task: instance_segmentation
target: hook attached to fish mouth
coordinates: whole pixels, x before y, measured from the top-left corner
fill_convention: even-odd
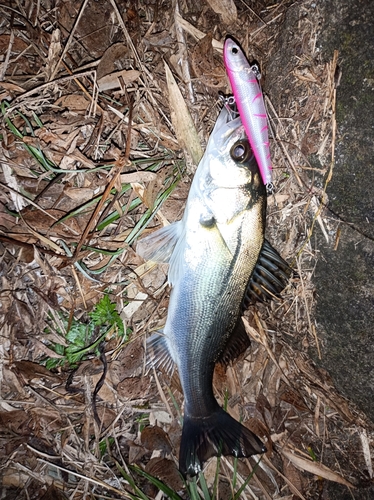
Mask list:
[[[239,116],[239,113],[236,104],[235,97],[232,95],[226,96],[223,92],[219,91],[218,94],[219,99],[223,104],[223,105],[228,112],[230,117],[230,121],[233,120]]]

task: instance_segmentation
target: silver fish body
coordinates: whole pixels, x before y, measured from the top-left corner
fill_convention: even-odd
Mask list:
[[[242,303],[250,277],[257,263],[264,241],[266,202],[266,190],[240,118],[232,119],[224,107],[219,116],[193,180],[182,220],[160,230],[140,241],[137,250],[145,259],[169,262],[169,282],[172,287],[167,319],[163,334],[151,337],[150,346],[154,353],[155,362],[169,368],[172,360],[177,366],[185,399],[184,420],[180,453],[180,470],[185,475],[196,475],[201,469],[202,463],[210,457],[219,453],[241,457],[264,452],[265,448],[261,441],[248,429],[234,419],[220,407],[213,394],[212,382],[215,363],[219,360],[233,332],[241,323],[240,315]]]

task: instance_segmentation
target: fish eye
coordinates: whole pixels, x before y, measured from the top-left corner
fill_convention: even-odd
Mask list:
[[[252,151],[248,141],[237,141],[232,147],[230,153],[231,157],[234,161],[241,162],[247,161],[252,155]]]

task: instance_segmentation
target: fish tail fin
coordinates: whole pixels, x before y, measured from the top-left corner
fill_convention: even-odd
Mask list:
[[[179,468],[184,477],[188,475],[193,476],[197,475],[202,469],[202,463],[212,456],[225,455],[232,455],[236,457],[248,457],[260,453],[266,452],[266,447],[254,433],[237,421],[221,408],[219,408],[208,417],[194,418],[185,414],[180,449]]]

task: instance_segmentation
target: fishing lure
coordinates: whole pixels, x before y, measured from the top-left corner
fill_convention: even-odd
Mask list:
[[[268,193],[273,192],[271,159],[270,155],[268,131],[267,116],[262,92],[258,82],[259,72],[257,65],[250,66],[243,52],[239,46],[232,38],[228,37],[225,42],[224,47],[224,61],[227,72],[240,116],[258,164],[263,182],[266,186]]]

